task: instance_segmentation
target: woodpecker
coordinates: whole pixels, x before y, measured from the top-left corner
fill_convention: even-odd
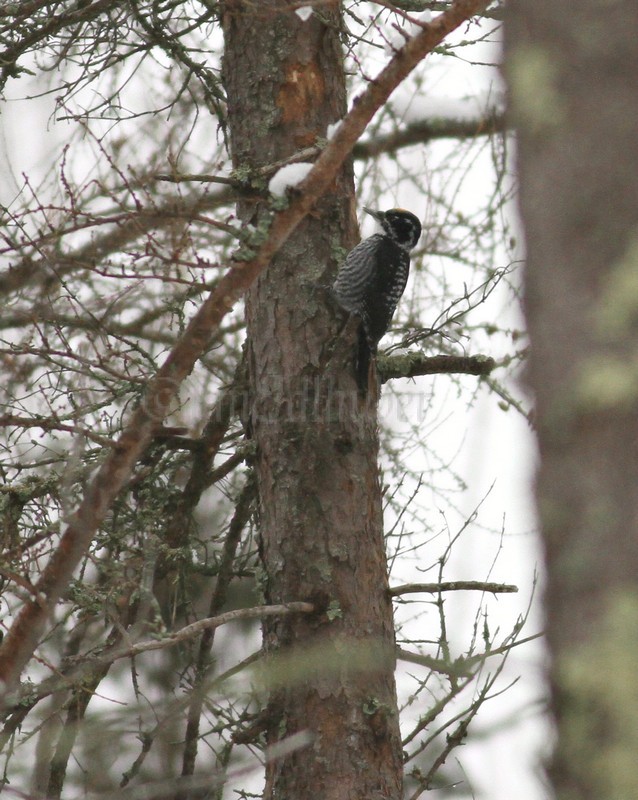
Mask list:
[[[381,225],[382,233],[377,233],[361,242],[348,254],[338,273],[333,289],[336,299],[344,310],[359,317],[360,322],[355,372],[360,392],[365,394],[368,385],[369,367],[372,357],[376,355],[378,343],[387,331],[399,300],[405,289],[409,272],[411,250],[416,246],[421,234],[421,223],[415,215],[403,209],[391,209],[385,212],[364,208],[365,212],[375,218]]]

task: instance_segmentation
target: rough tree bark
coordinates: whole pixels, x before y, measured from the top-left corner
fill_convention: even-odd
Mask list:
[[[352,170],[348,163],[316,209],[297,229],[247,296],[246,304],[251,411],[249,425],[257,450],[255,462],[260,498],[260,522],[267,602],[308,598],[320,609],[314,618],[283,619],[265,626],[266,644],[272,652],[292,654],[304,664],[302,671],[287,671],[288,660],[278,664],[277,688],[272,690],[265,718],[269,745],[303,730],[311,735],[310,745],[268,765],[265,797],[292,798],[400,798],[402,769],[394,677],[394,639],[391,604],[388,593],[377,455],[376,408],[358,400],[352,371],[353,331],[339,316],[320,287],[330,281],[344,252],[357,241]],[[254,6],[227,3],[223,19],[225,39],[224,75],[229,101],[229,127],[235,169],[257,168],[286,157],[326,136],[327,125],[341,118],[346,110],[339,2],[325,2],[309,20],[303,22],[284,0],[269,0]],[[261,209],[246,200],[237,208],[243,220],[257,223]]]
[[[522,213],[529,248],[524,300],[532,345],[528,380],[536,396],[541,462],[536,489],[546,553],[547,581],[547,632],[552,661],[550,676],[558,739],[549,774],[559,798],[635,798],[638,785],[638,690],[638,508],[636,442],[638,430],[638,181],[635,174],[638,161],[638,5],[632,0],[600,3],[595,0],[512,0],[506,30],[506,64],[518,129]]]

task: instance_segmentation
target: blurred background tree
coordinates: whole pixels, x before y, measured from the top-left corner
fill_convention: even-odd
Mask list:
[[[636,354],[638,325],[637,280],[638,186],[634,176],[638,155],[638,93],[633,77],[638,66],[638,48],[634,33],[638,26],[638,6],[626,0],[604,7],[592,0],[574,6],[566,2],[515,0],[508,9],[506,63],[518,136],[521,210],[527,238],[528,260],[525,272],[525,312],[531,341],[528,379],[535,396],[540,462],[536,492],[545,553],[547,642],[550,656],[551,710],[557,733],[548,773],[557,798],[633,797],[638,789],[638,764],[634,756],[638,742],[638,694],[634,678],[638,664],[638,533],[636,436],[638,413]]]

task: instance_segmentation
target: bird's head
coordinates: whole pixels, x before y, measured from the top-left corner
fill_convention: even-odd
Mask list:
[[[421,235],[422,227],[418,218],[412,213],[406,210],[397,208],[386,211],[379,211],[364,207],[364,211],[376,219],[380,224],[385,234],[394,241],[401,247],[407,250],[412,250],[416,245]]]

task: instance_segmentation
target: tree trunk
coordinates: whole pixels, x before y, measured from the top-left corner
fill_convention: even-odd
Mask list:
[[[315,210],[294,233],[246,297],[250,399],[249,431],[256,445],[255,466],[260,496],[260,527],[266,599],[269,603],[306,599],[316,604],[316,616],[283,619],[265,626],[266,647],[273,654],[272,689],[265,715],[268,744],[273,745],[299,732],[307,733],[309,744],[267,764],[266,798],[400,798],[402,769],[394,677],[394,638],[391,603],[388,595],[379,473],[375,399],[359,400],[353,372],[354,329],[333,306],[323,286],[329,285],[345,252],[357,241],[352,168],[348,164]],[[271,0],[257,4],[227,3],[223,19],[225,39],[224,79],[228,95],[229,129],[235,169],[252,169],[280,160],[326,136],[328,124],[340,120],[347,108],[340,34],[341,20],[339,3],[323,3],[308,21],[302,21],[283,0]],[[237,208],[242,219],[258,225],[264,209],[246,199]]]
[[[507,27],[506,65],[518,128],[522,212],[529,254],[525,285],[525,306],[531,341],[529,382],[536,396],[541,463],[537,483],[537,497],[545,547],[547,575],[546,608],[553,709],[559,736],[549,773],[559,798],[635,798],[638,786],[638,474],[636,439],[638,432],[638,83],[638,4],[633,0],[600,3],[595,0],[512,0]]]

